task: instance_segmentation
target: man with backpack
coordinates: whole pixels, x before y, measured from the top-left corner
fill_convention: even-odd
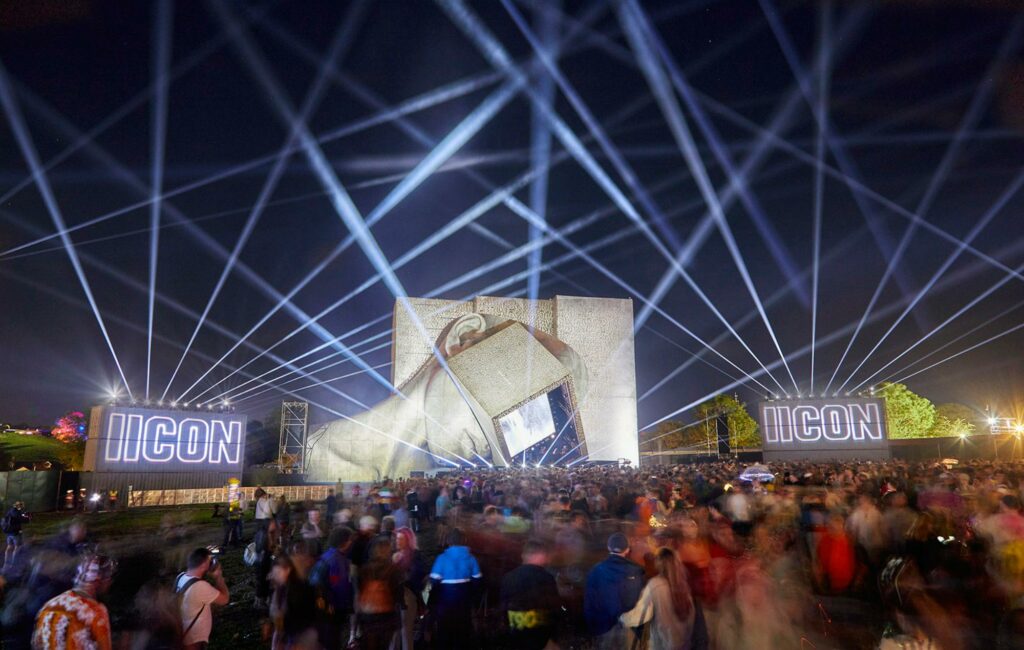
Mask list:
[[[24,512],[24,503],[20,500],[15,502],[0,522],[0,527],[6,536],[6,546],[4,558],[4,568],[12,563],[23,543],[22,526],[30,521],[30,516]]]
[[[190,553],[187,560],[187,570],[179,575],[175,582],[175,592],[178,597],[182,631],[182,647],[188,650],[204,650],[208,644],[213,622],[211,607],[215,605],[226,605],[229,601],[229,592],[222,574],[222,568],[211,551],[206,548],[197,548]]]

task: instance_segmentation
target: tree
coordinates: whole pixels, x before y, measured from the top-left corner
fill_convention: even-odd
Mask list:
[[[736,397],[727,395],[718,395],[711,400],[698,406],[695,411],[696,418],[702,421],[701,427],[707,429],[714,438],[714,419],[724,415],[729,431],[731,448],[750,447],[758,447],[762,444],[757,422],[751,417],[744,404],[740,402]]]
[[[959,419],[969,423],[977,424],[982,422],[984,416],[975,409],[963,404],[952,402],[950,403],[944,403],[936,406],[936,417],[943,416],[952,421]]]
[[[65,443],[84,441],[87,437],[87,422],[85,413],[81,411],[72,411],[65,414],[57,420],[51,431],[51,436],[55,439]]]
[[[935,406],[926,398],[918,395],[907,388],[904,384],[894,383],[884,383],[875,393],[885,398],[885,403],[889,437],[894,439],[917,438],[923,438],[930,437],[936,419]]]
[[[704,443],[706,438],[702,425],[688,425],[683,422],[674,420],[668,420],[658,425],[648,439],[650,451],[658,450],[658,442],[663,450],[686,449],[695,447]]]
[[[941,437],[964,436],[969,435],[975,428],[972,423],[962,418],[956,418],[952,419],[943,414],[937,414],[933,425],[928,433],[928,437]]]

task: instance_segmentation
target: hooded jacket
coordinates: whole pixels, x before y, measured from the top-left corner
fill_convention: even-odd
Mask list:
[[[584,605],[584,614],[589,632],[593,635],[600,635],[612,629],[618,622],[620,615],[632,609],[638,600],[644,585],[644,572],[642,567],[618,555],[611,554],[608,558],[595,566],[587,576]]]

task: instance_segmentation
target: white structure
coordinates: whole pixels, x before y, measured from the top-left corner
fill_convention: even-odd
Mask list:
[[[309,435],[319,442],[307,452],[307,476],[315,481],[351,481],[403,476],[413,471],[466,462],[504,464],[532,440],[528,422],[544,428],[540,440],[550,432],[549,419],[537,412],[538,398],[560,387],[569,396],[575,410],[574,423],[585,453],[592,460],[638,460],[632,300],[556,296],[533,304],[523,299],[480,297],[468,302],[409,298],[416,319],[396,302],[393,322],[392,381],[400,391],[369,411],[326,424]]]

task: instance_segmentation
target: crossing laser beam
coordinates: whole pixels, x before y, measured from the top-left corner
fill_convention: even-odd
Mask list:
[[[114,347],[73,243],[66,231],[66,224],[36,150],[29,131],[13,93],[9,77],[5,67],[0,62],[0,104],[3,108],[22,154],[28,164],[55,228],[60,232],[61,241],[89,304],[113,359],[130,400],[132,395],[130,386]]]

